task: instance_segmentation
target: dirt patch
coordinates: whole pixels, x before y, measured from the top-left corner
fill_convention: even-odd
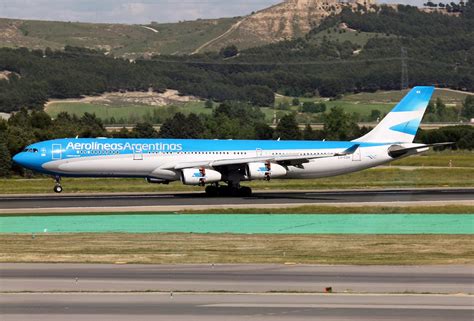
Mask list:
[[[166,106],[176,104],[180,104],[193,101],[199,101],[200,99],[194,96],[181,95],[177,90],[169,89],[162,93],[152,91],[144,92],[123,92],[105,93],[99,96],[88,96],[78,99],[72,99],[50,100],[45,104],[45,110],[53,103],[85,103],[107,105],[125,104],[124,103],[155,106]]]

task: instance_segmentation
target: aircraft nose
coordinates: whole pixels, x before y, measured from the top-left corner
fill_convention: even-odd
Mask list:
[[[24,166],[25,164],[25,157],[24,153],[19,153],[17,154],[12,158],[13,162],[14,162],[19,165]]]

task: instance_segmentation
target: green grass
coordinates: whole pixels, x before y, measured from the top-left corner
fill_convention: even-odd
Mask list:
[[[374,93],[362,93],[345,95],[343,98],[344,101],[353,102],[358,102],[362,104],[383,103],[394,104],[398,102],[407,94],[408,90],[404,90],[402,91],[378,91]],[[436,89],[433,95],[433,100],[440,98],[447,104],[453,104],[451,105],[461,106],[466,97],[469,93],[463,93],[455,92],[443,89]]]
[[[452,151],[434,152],[432,151],[427,153],[409,157],[390,163],[394,166],[422,166],[450,167],[448,166],[457,167],[474,167],[474,151]]]
[[[369,116],[372,110],[381,110],[382,114],[387,113],[409,92],[405,90],[403,91],[380,91],[373,93],[361,93],[344,95],[341,99],[335,100],[329,100],[316,97],[298,97],[300,103],[309,102],[324,102],[327,107],[327,112],[329,112],[332,107],[338,106],[343,108],[348,113],[357,113],[364,117]],[[462,93],[441,89],[437,89],[434,94],[432,99],[434,100],[440,98],[449,106],[455,107],[460,107],[468,94],[469,93]],[[275,100],[275,106],[279,106],[279,103],[286,102],[291,105],[293,97],[279,96]],[[291,106],[291,111],[298,111],[298,107]]]
[[[159,115],[161,121],[171,117],[177,112],[181,112],[185,114],[193,113],[198,114],[210,114],[213,110],[205,107],[203,101],[193,101],[172,106],[154,106],[143,104],[132,104],[119,99],[115,99],[107,103],[95,102],[92,103],[63,101],[53,102],[46,107],[46,112],[54,118],[59,113],[64,111],[81,117],[85,112],[94,113],[101,119],[109,119],[113,116],[117,122],[121,119],[126,123],[135,123],[139,121],[148,120],[155,114]],[[406,92],[398,91],[392,91],[390,92],[363,93],[344,96],[341,100],[329,100],[316,97],[299,97],[300,103],[308,102],[312,101],[317,102],[324,102],[327,107],[327,114],[331,108],[337,106],[343,108],[346,113],[358,113],[364,120],[370,115],[372,110],[379,110],[384,114],[389,112],[399,100],[403,97]],[[437,91],[434,97],[440,97],[449,104],[460,106],[465,98],[467,94],[445,91]],[[317,118],[321,114],[298,113],[298,121],[301,123],[307,123],[320,122]],[[271,123],[274,117],[274,107],[264,107],[260,109],[265,115],[266,123]],[[298,112],[298,106],[291,106],[289,110],[277,110],[277,120],[286,114],[293,112]],[[292,97],[278,96],[275,100],[275,107],[284,102],[291,104]]]
[[[337,264],[380,265],[455,264],[474,264],[474,238],[470,235],[285,235],[264,235],[214,234],[210,235],[198,234],[166,234],[154,233],[144,234],[104,233],[99,236],[95,233],[80,233],[78,234],[39,234],[34,238],[30,235],[0,235],[0,262],[97,263],[152,263],[163,264],[206,263],[274,263]]]
[[[372,110],[378,109],[383,113],[388,113],[395,105],[390,103],[370,102],[348,101],[344,99],[330,101],[330,100],[314,97],[310,98],[306,97],[299,97],[300,103],[309,102],[324,102],[327,107],[326,113],[330,112],[330,109],[336,106],[343,108],[345,112],[350,113],[357,113],[364,117],[369,116]],[[277,97],[275,101],[275,106],[278,106],[280,102],[284,102],[285,101],[291,104],[292,98],[290,97]],[[291,106],[291,110],[285,112],[298,111],[298,108],[299,107]],[[306,114],[307,116],[311,116],[313,114]]]
[[[376,168],[351,174],[335,177],[316,179],[288,180],[275,179],[269,182],[261,181],[244,182],[243,185],[249,186],[256,190],[299,190],[365,188],[410,188],[433,187],[474,187],[474,168],[463,169],[455,168],[421,168],[413,170],[404,170],[396,168]],[[109,178],[63,178],[62,182],[65,193],[110,192],[154,192],[203,191],[203,188],[183,185],[179,182],[175,182],[168,185],[148,184],[143,179]],[[51,193],[55,182],[50,178],[22,179],[11,178],[0,180],[0,194],[35,193]]]
[[[204,102],[197,101],[195,102],[189,102],[174,106],[155,106],[139,104],[131,104],[120,102],[115,102],[111,105],[107,105],[98,103],[68,102],[54,102],[48,105],[46,111],[50,116],[54,118],[61,112],[67,112],[72,115],[76,115],[80,117],[85,113],[94,113],[98,117],[102,119],[109,119],[113,116],[117,122],[121,119],[125,120],[125,123],[134,123],[146,119],[150,119],[155,113],[163,120],[171,117],[177,112],[181,112],[185,114],[193,113],[200,114],[210,114],[213,110],[204,107]]]

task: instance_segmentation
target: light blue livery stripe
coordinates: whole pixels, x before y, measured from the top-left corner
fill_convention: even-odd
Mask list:
[[[416,135],[420,123],[420,119],[415,119],[390,127],[391,130],[396,131],[403,133],[412,135]]]
[[[435,88],[430,86],[417,86],[412,89],[397,105],[391,112],[400,112],[421,111],[425,110],[430,100]]]

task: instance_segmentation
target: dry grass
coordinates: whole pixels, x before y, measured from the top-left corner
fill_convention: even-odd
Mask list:
[[[107,215],[126,215],[145,214],[154,215],[175,213],[182,214],[474,214],[474,205],[442,205],[418,206],[393,206],[389,205],[383,206],[372,206],[368,205],[360,206],[348,206],[340,204],[336,206],[326,205],[305,205],[296,207],[264,208],[233,208],[230,204],[228,208],[219,208],[200,210],[184,210],[175,212],[165,211],[166,212],[150,211],[118,212],[87,212],[87,209],[80,212],[66,212],[36,213],[0,213],[0,217],[37,216],[58,216]]]
[[[0,235],[1,250],[0,251],[0,262],[69,262],[92,263],[156,263],[160,264],[177,263],[283,263],[288,262],[322,264],[474,264],[474,238],[470,235],[236,235],[220,234],[206,235],[184,234],[103,234],[85,233],[81,234],[39,235],[34,238],[30,235]]]
[[[337,206],[313,205],[309,205],[291,208],[245,208],[209,209],[200,211],[196,210],[187,210],[178,212],[185,214],[474,214],[474,206],[466,205],[423,206],[389,206],[345,206],[342,204]],[[16,214],[2,214],[7,215],[16,216]]]

